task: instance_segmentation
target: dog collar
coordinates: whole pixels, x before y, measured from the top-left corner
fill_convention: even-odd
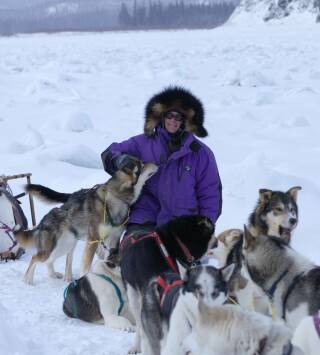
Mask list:
[[[273,284],[268,290],[264,290],[265,292],[271,300],[273,300],[274,294],[278,285],[283,278],[285,277],[289,270],[287,268]]]

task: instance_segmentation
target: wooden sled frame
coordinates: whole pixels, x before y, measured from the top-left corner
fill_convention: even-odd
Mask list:
[[[31,173],[24,173],[22,174],[18,174],[9,176],[1,175],[0,178],[0,184],[2,181],[6,183],[10,180],[18,179],[21,178],[25,178],[27,179],[27,183],[28,185],[31,184]],[[32,223],[33,227],[37,226],[36,225],[35,211],[33,198],[31,194],[29,192],[29,199],[31,215]],[[20,194],[15,196],[15,198],[19,198],[24,196],[28,194],[25,192],[24,192]]]

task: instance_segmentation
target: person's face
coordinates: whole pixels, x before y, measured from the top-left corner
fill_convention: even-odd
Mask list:
[[[164,120],[165,128],[168,132],[173,134],[176,133],[181,126],[182,125],[183,117],[179,112],[171,111],[170,111],[164,116]]]

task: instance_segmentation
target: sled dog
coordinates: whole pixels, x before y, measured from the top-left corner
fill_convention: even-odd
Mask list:
[[[64,297],[63,310],[68,317],[77,318],[89,322],[104,322],[105,326],[111,328],[130,331],[134,328],[132,324],[134,320],[128,308],[126,293],[122,280],[119,265],[111,269],[106,262],[100,260],[95,263],[92,270],[79,279],[74,281],[66,288]]]
[[[184,343],[184,354],[195,355],[263,355],[303,355],[302,351],[294,346],[290,343],[291,335],[290,329],[281,322],[274,322],[270,317],[254,312],[249,311],[233,305],[218,305],[210,306],[200,299],[198,307],[198,316],[192,332],[186,339]]]
[[[235,268],[229,283],[229,293],[232,298],[232,300],[240,304],[240,306],[246,309],[259,312],[265,314],[269,314],[269,304],[268,299],[262,290],[257,287],[257,285],[252,282],[243,265],[242,247],[243,239],[243,231],[239,229],[229,229],[217,235],[217,242],[215,247],[209,249],[207,253],[207,257],[212,257],[218,261],[219,267],[224,267],[231,264],[235,264]]]
[[[298,217],[297,194],[301,187],[297,186],[291,188],[286,192],[267,190],[269,189],[259,189],[259,198],[254,210],[250,215],[248,228],[253,236],[257,236],[262,234],[266,235],[277,236],[281,238],[289,244],[291,240],[291,235],[298,223]]]
[[[124,237],[120,245],[120,261],[121,273],[126,286],[130,309],[135,317],[137,329],[135,343],[128,353],[135,353],[140,351],[141,311],[141,299],[142,291],[147,285],[152,278],[164,272],[178,272],[176,261],[177,259],[183,266],[190,266],[206,252],[208,243],[214,232],[214,226],[208,218],[201,216],[190,215],[188,216],[180,216],[165,224],[156,228],[153,232],[138,231]]]
[[[313,316],[309,316],[304,318],[299,324],[295,331],[292,339],[292,343],[297,346],[307,355],[318,355],[320,347],[320,310]]]
[[[197,307],[198,301],[195,294],[200,298],[205,300],[209,305],[221,304],[226,300],[227,294],[227,283],[233,271],[233,264],[223,269],[219,270],[212,266],[199,265],[190,269],[185,276],[183,281],[173,286],[169,282],[163,285],[162,280],[170,280],[172,274],[167,273],[163,274],[156,278],[152,279],[143,294],[142,305],[142,312],[141,316],[143,328],[142,337],[142,353],[146,355],[185,355],[183,344],[185,339],[190,333],[197,318]]]
[[[85,273],[89,270],[98,242],[107,238],[107,243],[116,244],[125,227],[124,226],[128,218],[129,208],[137,199],[145,182],[157,171],[157,167],[151,163],[144,164],[137,159],[134,169],[125,168],[116,172],[105,184],[98,185],[91,189],[81,190],[70,195],[61,207],[52,209],[41,221],[35,229],[23,231],[18,225],[15,229],[14,234],[19,243],[24,247],[36,247],[37,252],[32,258],[29,266],[25,275],[25,282],[32,284],[35,267],[38,262],[46,262],[50,277],[61,278],[61,274],[54,271],[53,263],[57,257],[67,254],[65,277],[67,281],[72,281],[72,259],[75,246],[78,239],[87,240],[82,262],[82,272]],[[45,189],[40,185],[33,185],[27,190],[40,191],[40,195],[45,196]]]
[[[302,319],[307,316],[315,314],[320,308],[320,268],[295,251],[280,238],[262,235],[257,238],[251,235],[248,229],[245,227],[242,251],[245,261],[245,266],[251,279],[264,291],[269,298],[277,317],[285,320],[290,328],[294,330]]]

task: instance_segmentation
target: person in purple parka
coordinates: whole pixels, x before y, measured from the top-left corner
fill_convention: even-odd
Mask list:
[[[155,163],[159,168],[158,172],[147,181],[139,198],[132,207],[127,228],[127,233],[131,232],[136,229],[150,230],[157,225],[163,224],[175,217],[183,215],[203,215],[209,218],[215,224],[221,213],[222,203],[222,188],[217,166],[213,152],[202,142],[194,136],[205,137],[209,134],[203,126],[204,118],[204,111],[201,101],[186,89],[179,87],[169,87],[152,97],[146,105],[145,114],[144,133],[130,138],[120,143],[112,143],[102,154],[102,159],[105,171],[111,175],[117,170],[131,164],[131,156],[137,157],[143,161]]]

